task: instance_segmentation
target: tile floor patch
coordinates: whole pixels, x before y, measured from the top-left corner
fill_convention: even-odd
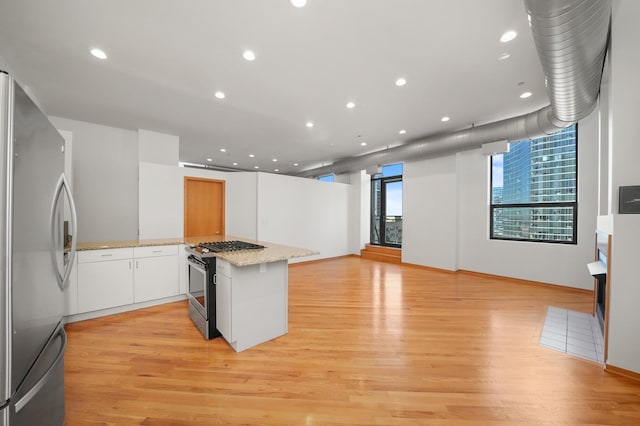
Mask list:
[[[586,359],[595,362],[604,363],[604,341],[598,321],[594,316],[586,313],[571,311],[557,307],[549,306],[543,327],[539,343],[541,346]]]

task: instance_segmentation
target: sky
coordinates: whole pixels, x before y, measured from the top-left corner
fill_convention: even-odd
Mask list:
[[[387,216],[402,216],[402,181],[398,182],[393,182],[387,183],[386,190],[386,212]]]
[[[503,187],[503,165],[504,157],[503,153],[498,155],[492,155],[493,162],[492,173],[492,187]]]

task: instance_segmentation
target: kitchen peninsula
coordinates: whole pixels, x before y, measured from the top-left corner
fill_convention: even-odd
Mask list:
[[[213,325],[237,352],[288,333],[288,259],[316,255],[320,252],[261,241],[256,241],[226,235],[204,237],[78,243],[78,274],[75,286],[70,286],[68,299],[68,321],[76,321],[184,299],[189,293],[190,281],[188,257],[214,258],[216,284],[213,291]],[[213,253],[203,253],[198,247],[199,243],[225,241],[238,240],[264,246],[260,249]]]
[[[235,351],[241,351],[288,333],[288,259],[315,254],[318,252],[264,242],[241,240],[228,236],[224,238],[211,238],[204,242],[187,246],[188,258],[188,292],[190,317],[206,339],[222,335]]]

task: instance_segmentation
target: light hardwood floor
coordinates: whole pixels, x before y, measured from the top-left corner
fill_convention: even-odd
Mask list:
[[[245,424],[250,425],[445,425],[640,424],[640,383],[604,372],[602,366],[537,345],[548,305],[588,312],[592,306],[592,296],[582,292],[466,273],[449,273],[352,257],[289,266],[289,334],[238,354],[221,338],[205,341],[188,318],[186,301],[67,325],[69,347],[65,359],[66,420],[68,425],[185,425]]]

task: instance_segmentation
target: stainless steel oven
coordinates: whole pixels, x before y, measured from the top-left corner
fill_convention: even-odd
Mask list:
[[[207,313],[207,278],[209,273],[207,263],[193,255],[189,255],[187,260],[189,265],[188,272],[188,297],[198,311],[202,316],[206,317]]]
[[[188,289],[189,309],[190,317],[195,324],[206,339],[212,339],[221,335],[216,328],[216,319],[215,315],[216,307],[215,284],[214,280],[215,272],[215,257],[209,257],[205,258],[194,255],[189,255],[187,259],[188,263]]]

